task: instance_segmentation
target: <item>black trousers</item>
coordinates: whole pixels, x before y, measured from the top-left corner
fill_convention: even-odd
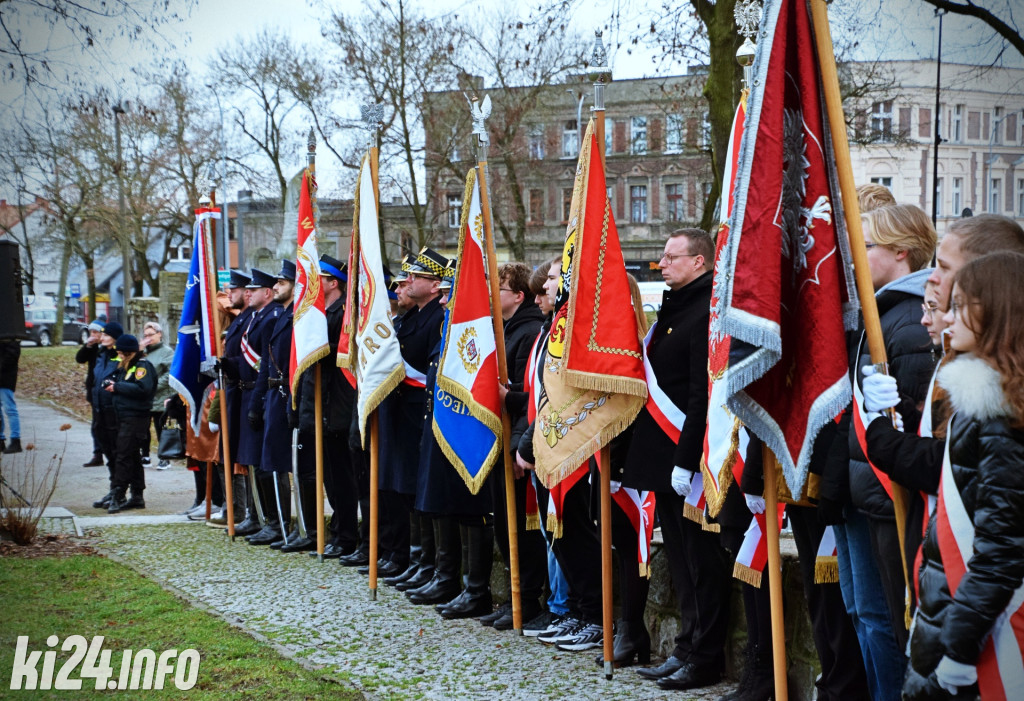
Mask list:
[[[410,556],[410,515],[413,510],[415,497],[390,490],[379,490],[378,497],[379,513],[378,558],[392,560],[406,567]]]
[[[140,494],[145,487],[144,471],[141,461],[141,445],[149,439],[149,415],[119,417],[118,421],[112,485],[115,491],[122,493],[130,487],[134,494]]]
[[[625,513],[613,498],[612,503],[612,543],[618,559],[619,587],[622,620],[633,623],[644,625],[644,616],[650,584],[650,578],[640,575],[639,566],[639,546],[638,535]]]
[[[562,517],[562,537],[552,540],[552,550],[566,579],[569,590],[567,603],[571,613],[576,613],[585,623],[602,624],[602,591],[600,534],[591,516],[590,501],[590,483],[583,477],[565,495]]]
[[[93,441],[93,455],[99,455],[103,453],[103,445],[101,441],[100,430],[101,432],[100,421],[100,412],[95,409],[90,402],[91,414],[91,433]]]
[[[110,484],[112,490],[114,485],[116,448],[118,443],[118,436],[119,424],[116,411],[112,408],[98,410],[96,414],[97,436],[101,446],[101,450],[107,464]]]
[[[814,566],[817,550],[825,527],[818,522],[817,509],[789,505],[786,510],[798,551],[804,591],[812,624],[812,634],[822,668],[821,677],[816,683],[820,701],[837,701],[856,698],[869,698],[869,692],[858,639],[842,598],[839,583],[815,584]]]
[[[514,480],[514,493],[517,527],[521,601],[538,601],[544,593],[547,582],[547,544],[540,530],[526,530],[526,500],[527,480],[531,477],[527,475],[522,478]],[[506,513],[504,468],[499,463],[492,471],[487,480],[491,491],[494,514],[494,532],[495,540],[506,566],[510,566],[509,534]],[[541,509],[542,521],[545,511]]]
[[[162,432],[162,427],[164,412],[151,412],[152,425],[156,435],[156,440],[159,447],[159,444]],[[147,429],[147,438],[142,447],[142,457],[149,457],[150,453],[150,436],[148,426]]]
[[[359,545],[358,500],[358,490],[355,467],[352,462],[348,444],[348,433],[325,431],[323,438],[324,466],[324,489],[333,512],[330,522],[330,537],[329,541],[346,552],[352,551]]]
[[[656,510],[660,521],[666,554],[681,616],[680,630],[675,640],[674,656],[700,666],[722,668],[727,631],[731,582],[732,559],[720,545],[718,534],[702,530],[702,526],[683,516],[685,500],[674,492],[657,492]]]

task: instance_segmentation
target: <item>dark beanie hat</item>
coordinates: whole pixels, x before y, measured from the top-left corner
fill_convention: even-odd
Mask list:
[[[123,334],[118,337],[115,344],[115,350],[122,352],[138,352],[140,349],[139,341],[135,336],[128,334]]]
[[[118,322],[108,322],[103,328],[103,333],[117,340],[124,333],[123,328]]]

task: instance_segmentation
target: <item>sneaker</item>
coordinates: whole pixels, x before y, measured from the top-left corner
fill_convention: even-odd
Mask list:
[[[142,465],[145,466],[150,466],[151,464],[151,460],[149,456],[143,456],[141,460]]]
[[[586,625],[581,621],[566,614],[556,625],[554,625],[548,630],[542,633],[537,637],[539,641],[545,644],[554,644],[564,642],[572,638],[575,633]]]
[[[583,651],[602,646],[603,636],[603,627],[596,624],[585,624],[568,640],[558,643],[558,649],[566,651]]]
[[[169,461],[161,459],[158,463],[156,469],[159,470],[167,470],[170,466]]]
[[[562,618],[547,611],[542,611],[541,613],[523,625],[523,635],[527,637],[536,637],[547,631],[552,625],[555,620]]]

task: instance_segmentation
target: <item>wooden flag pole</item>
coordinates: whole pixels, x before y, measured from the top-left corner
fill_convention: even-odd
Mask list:
[[[378,413],[376,408],[370,416],[370,521],[369,585],[371,601],[377,599],[377,575],[379,516],[379,430]],[[369,162],[374,202],[379,211],[379,185],[378,180],[379,156],[374,130],[374,141],[369,150]],[[383,248],[380,255],[383,257]]]
[[[315,452],[315,477],[317,540],[316,544],[319,563],[324,561],[325,540],[324,517],[324,486],[322,404],[322,373],[321,362],[315,363],[314,378]],[[307,165],[311,177],[315,172],[316,148],[316,139],[314,129],[310,127],[307,142]],[[318,210],[316,202],[317,194],[310,184],[310,194],[311,204],[314,220],[314,231],[318,231],[318,223],[317,218]]]
[[[767,568],[770,604],[775,692],[774,698],[778,701],[786,701],[788,697],[788,687],[783,603],[782,594],[782,574],[779,535],[777,478],[778,464],[774,454],[767,446],[763,446],[763,469],[765,510],[767,534],[768,562]]]
[[[611,460],[610,446],[605,445],[599,451],[600,482],[601,560],[602,586],[603,646],[604,673],[607,680],[612,680],[614,672],[614,653],[613,570],[612,547]],[[605,81],[610,79],[610,72],[607,66],[607,57],[603,44],[601,31],[596,31],[594,47],[589,71],[594,81],[594,100],[593,113],[600,166],[604,174],[606,158],[605,151]],[[582,125],[577,123],[577,131],[581,139],[584,132]]]
[[[499,381],[504,387],[509,382],[501,308],[497,301],[500,295],[496,255],[487,185],[487,147],[488,139],[483,114],[475,125],[478,141],[478,178],[486,248],[491,301],[491,313],[498,365]],[[518,545],[518,523],[515,496],[515,481],[512,448],[510,444],[511,426],[507,408],[502,404],[502,424],[503,462],[507,526],[509,543],[509,558],[513,623],[513,629],[517,635],[522,635],[523,626],[521,600],[521,588]],[[479,108],[474,98],[473,105],[474,115]]]
[[[825,0],[811,0],[810,4],[817,50],[841,193],[859,297],[871,362],[887,373],[887,356],[868,261],[851,161],[845,121]],[[905,488],[893,481],[891,485],[895,518],[906,592],[905,626],[910,627],[910,579],[905,547],[908,497]],[[854,373],[860,372],[860,368],[853,368]],[[890,410],[890,418],[894,418],[894,413]]]
[[[222,371],[219,375],[218,397],[221,415],[220,426],[222,446],[222,458],[224,473],[224,496],[227,526],[227,532],[231,539],[235,539],[235,527],[233,501],[232,468],[228,430],[229,420],[223,374]],[[203,261],[207,268],[207,278],[210,282],[208,296],[214,308],[213,320],[217,357],[223,357],[223,343],[219,305],[217,301],[216,267],[213,263],[216,259],[215,253],[216,239],[215,232],[217,227],[211,218],[208,233],[203,235],[207,238],[208,260]],[[212,486],[212,470],[207,469],[207,519],[211,518]],[[215,192],[211,190],[210,197],[211,207],[215,207]],[[227,221],[227,209],[226,204],[222,213],[223,221]],[[201,411],[202,402],[196,410]]]

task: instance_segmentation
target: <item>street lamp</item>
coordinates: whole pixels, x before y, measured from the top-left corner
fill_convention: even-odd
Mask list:
[[[932,205],[932,217],[933,227],[937,226],[938,206],[938,159],[939,147],[942,141],[940,133],[941,120],[940,115],[940,91],[941,79],[942,35],[943,17],[947,10],[936,8],[934,13],[938,18],[939,22],[938,31],[935,109],[934,118],[935,122],[933,156],[933,182]]]
[[[122,316],[122,321],[127,325],[128,304],[131,298],[132,290],[132,272],[129,242],[125,224],[126,208],[123,179],[123,167],[120,117],[126,112],[120,101],[112,107],[115,124],[115,135],[117,159],[115,169],[117,177],[120,239],[122,256],[122,295],[123,299]]]

